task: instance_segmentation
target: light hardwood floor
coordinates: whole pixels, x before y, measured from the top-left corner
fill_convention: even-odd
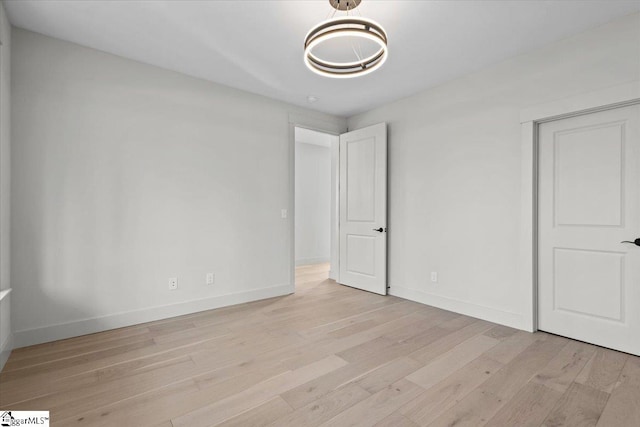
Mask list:
[[[15,350],[0,375],[0,409],[51,410],[52,425],[159,426],[426,426],[640,426],[640,358],[544,333],[531,334],[393,297],[383,297],[341,286],[327,279],[327,265],[299,267],[297,294]]]

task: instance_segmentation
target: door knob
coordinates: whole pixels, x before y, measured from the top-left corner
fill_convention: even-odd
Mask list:
[[[620,243],[629,243],[634,244],[638,246],[640,246],[640,238],[636,238],[638,239],[635,239],[635,241],[624,241]]]
[[[381,227],[377,229],[373,229],[373,231],[376,231],[382,233],[384,231],[386,231]]]

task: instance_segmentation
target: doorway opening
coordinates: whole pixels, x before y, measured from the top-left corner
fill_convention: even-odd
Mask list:
[[[338,270],[338,153],[339,136],[299,127],[294,128],[295,143],[294,167],[295,171],[294,185],[295,189],[294,222],[294,233],[295,237],[294,248],[296,272],[295,276],[296,292],[306,285],[321,283],[328,279],[336,279]]]

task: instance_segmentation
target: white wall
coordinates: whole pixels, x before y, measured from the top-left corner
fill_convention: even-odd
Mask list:
[[[385,121],[389,124],[389,282],[392,294],[517,327],[523,327],[526,296],[531,290],[520,287],[517,269],[521,190],[520,146],[521,142],[520,111],[526,107],[640,79],[640,15],[635,14],[410,97],[349,119],[350,130]],[[430,283],[430,271],[439,272],[439,284]]]
[[[290,220],[281,220],[280,210],[290,205],[289,112],[337,124],[342,120],[22,30],[13,30],[12,51],[12,253],[11,268],[13,326],[18,346],[259,298],[291,292]],[[419,94],[349,119],[350,130],[383,121],[389,122],[389,278],[393,294],[519,327],[522,323],[524,289],[518,286],[517,253],[520,208],[520,110],[526,107],[640,78],[640,17],[636,14]],[[178,276],[180,289],[168,292],[167,277]],[[216,286],[204,286],[205,272],[216,272]],[[440,284],[429,283],[429,271],[439,271]]]
[[[292,292],[290,221],[281,219],[281,209],[290,207],[291,163],[289,114],[346,126],[346,121],[215,84],[15,28],[13,35],[13,71],[12,242],[13,323],[18,346],[189,312]],[[179,290],[168,291],[167,278],[179,278]],[[215,286],[204,285],[207,271],[216,273]]]
[[[0,107],[0,371],[8,357],[11,350],[10,295],[7,291],[11,288],[10,277],[10,151],[10,61],[11,27],[4,11],[4,5],[0,2]]]
[[[295,254],[296,264],[300,265],[329,262],[331,254],[331,147],[296,141],[295,176],[296,183],[295,194]]]

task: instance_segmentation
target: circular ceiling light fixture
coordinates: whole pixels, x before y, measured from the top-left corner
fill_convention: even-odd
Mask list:
[[[353,16],[349,16],[349,12],[354,9],[360,4],[362,0],[328,0],[334,9],[347,12],[347,16],[332,18],[317,25],[308,32],[304,42],[304,62],[310,70],[320,75],[335,78],[350,78],[369,74],[382,66],[388,57],[387,35],[384,29],[375,21],[365,18]],[[339,60],[327,59],[325,55],[330,48],[338,44],[351,49],[353,58],[351,60],[345,59],[343,55]],[[368,43],[369,49],[362,49],[361,42]]]

